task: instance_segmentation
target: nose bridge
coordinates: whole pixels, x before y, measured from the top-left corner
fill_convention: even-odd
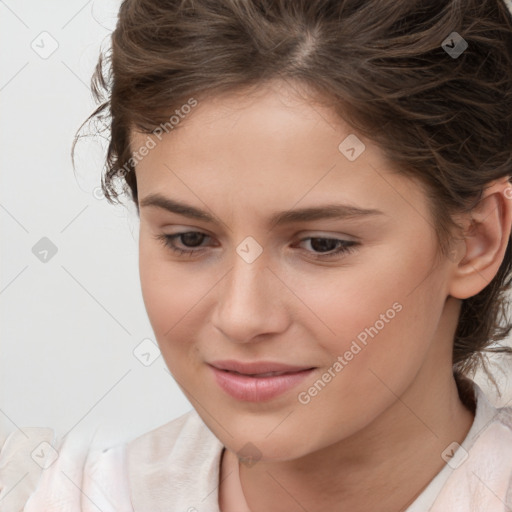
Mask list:
[[[271,257],[269,249],[263,246],[252,236],[246,236],[238,245],[234,247],[234,253],[231,258],[232,268],[228,276],[229,283],[226,287],[226,292],[235,298],[246,300],[253,300],[259,293],[263,291],[265,279],[268,279],[269,270],[266,268]]]
[[[213,317],[214,325],[233,341],[247,341],[257,335],[279,329],[278,316],[282,321],[281,308],[277,305],[279,295],[275,287],[278,286],[277,279],[267,267],[269,262],[268,255],[263,251],[254,259],[245,257],[254,249],[248,241],[248,247],[242,242],[233,256],[231,269],[221,283],[218,292],[218,299]]]
[[[226,278],[222,292],[223,296],[223,302],[233,310],[237,308],[243,309],[247,306],[254,307],[253,313],[256,314],[259,308],[258,303],[262,301],[268,294],[267,292],[272,285],[268,282],[271,276],[271,272],[267,269],[268,257],[261,255],[252,261],[245,258],[238,253],[244,246],[237,248],[237,254],[234,254],[232,268]]]

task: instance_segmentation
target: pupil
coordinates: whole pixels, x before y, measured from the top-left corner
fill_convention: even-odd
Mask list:
[[[204,235],[200,233],[194,232],[190,232],[192,233],[186,233],[182,235],[182,241],[185,245],[192,246],[199,245],[201,242]]]
[[[311,244],[312,248],[316,251],[323,252],[327,252],[332,250],[336,248],[337,240],[332,239],[318,238],[311,238]]]

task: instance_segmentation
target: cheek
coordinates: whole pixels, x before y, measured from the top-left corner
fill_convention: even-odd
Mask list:
[[[171,339],[187,325],[187,313],[193,314],[192,306],[200,302],[201,295],[205,293],[204,286],[199,286],[189,274],[183,270],[182,265],[170,260],[166,253],[165,249],[161,247],[159,242],[148,240],[149,235],[141,235],[139,250],[139,269],[142,294],[147,314],[158,342],[162,348],[164,340]]]
[[[300,387],[299,408],[301,420],[305,424],[321,416],[326,424],[331,426],[326,434],[333,442],[341,435],[349,435],[370,422],[408,388],[428,356],[428,351],[434,337],[443,302],[439,288],[438,275],[429,272],[428,264],[423,259],[423,268],[418,266],[418,261],[412,253],[409,262],[402,261],[394,269],[384,257],[377,266],[352,281],[347,271],[346,276],[324,283],[323,294],[316,288],[308,298],[316,300],[319,315],[335,334],[331,333],[317,321],[309,323],[314,339],[327,355],[322,373]],[[342,423],[345,430],[342,434],[339,429]]]
[[[171,259],[165,248],[161,247],[160,243],[152,240],[149,235],[140,234],[139,251],[139,269],[142,295],[149,320],[164,359],[172,373],[183,371],[188,366],[183,364],[184,358],[190,358],[191,365],[197,364],[198,358],[193,356],[196,349],[195,341],[198,337],[198,332],[207,321],[209,304],[208,295],[214,292],[214,288],[222,276],[210,271],[203,270],[195,264],[191,265]]]
[[[430,265],[420,247],[414,250],[409,247],[408,252],[395,250],[379,251],[379,258],[357,268],[348,269],[334,277],[304,286],[303,290],[308,294],[306,299],[322,322],[315,320],[309,321],[310,329],[316,333],[314,337],[328,355],[328,365],[334,364],[341,355],[343,368],[339,374],[345,376],[336,380],[343,386],[351,387],[365,385],[370,389],[378,380],[376,375],[382,375],[388,384],[400,388],[421,366],[434,336],[438,318],[442,310],[443,299],[437,273],[431,270]]]

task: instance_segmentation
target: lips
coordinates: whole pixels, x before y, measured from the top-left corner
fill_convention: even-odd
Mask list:
[[[223,370],[225,371],[229,371],[236,374],[241,375],[249,376],[250,377],[261,378],[268,377],[277,376],[289,373],[291,372],[270,372],[254,374],[250,374],[242,373],[230,370]]]
[[[246,363],[232,360],[228,361],[215,361],[209,364],[215,381],[222,390],[237,400],[249,402],[257,402],[270,400],[296,387],[316,369],[309,366],[293,366],[286,364],[265,361]]]
[[[224,370],[243,375],[262,377],[282,375],[289,373],[295,373],[314,368],[309,365],[303,366],[290,365],[282,363],[266,361],[252,362],[244,362],[233,360],[221,360],[219,361],[214,361],[208,364],[220,370]]]

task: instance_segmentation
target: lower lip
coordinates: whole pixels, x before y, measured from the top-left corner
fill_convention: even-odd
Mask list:
[[[277,376],[261,377],[252,377],[223,370],[210,366],[213,370],[216,381],[223,390],[234,398],[240,400],[254,402],[269,400],[295,387],[312,373],[314,369],[305,370],[293,373],[288,373]]]

